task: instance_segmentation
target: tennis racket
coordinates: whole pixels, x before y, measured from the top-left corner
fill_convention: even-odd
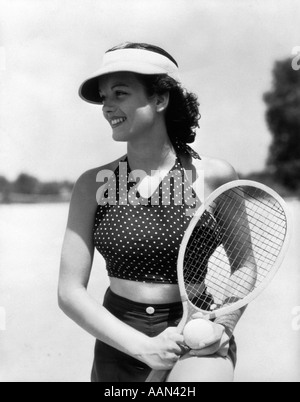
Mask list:
[[[286,252],[290,235],[290,222],[286,205],[282,198],[273,190],[259,183],[246,180],[236,180],[222,186],[212,193],[201,207],[196,212],[185,232],[179,251],[177,266],[178,281],[183,308],[183,315],[178,327],[181,333],[195,312],[202,312],[207,318],[211,320],[239,309],[249,303],[261,293],[271,281],[278,269]],[[152,370],[146,382],[162,382],[167,376],[169,371],[159,370]]]

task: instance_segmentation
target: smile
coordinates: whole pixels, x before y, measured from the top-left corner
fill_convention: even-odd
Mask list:
[[[115,118],[110,121],[112,122],[110,122],[112,127],[115,127],[123,123],[126,119],[127,118],[124,117],[120,118]]]

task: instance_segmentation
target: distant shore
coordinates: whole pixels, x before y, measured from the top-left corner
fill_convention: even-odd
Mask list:
[[[19,204],[57,203],[66,203],[70,202],[74,183],[65,181],[66,182],[61,182],[43,183],[31,176],[21,175],[22,180],[18,179],[22,186],[13,183],[8,186],[6,181],[6,186],[0,186],[0,205]],[[291,186],[285,186],[279,183],[273,175],[267,172],[258,172],[247,175],[239,175],[240,179],[257,181],[271,188],[284,198],[287,199],[300,199],[300,188],[292,189]]]
[[[70,202],[71,194],[49,195],[32,194],[10,193],[9,196],[0,194],[0,205],[19,204],[24,204],[57,203],[66,203]]]
[[[40,204],[69,203],[71,199],[71,194],[59,195],[43,195],[35,194],[37,195],[32,194],[28,195],[29,194],[22,194],[14,193],[10,194],[9,198],[5,197],[5,199],[1,193],[0,196],[0,205],[27,204]],[[279,191],[275,188],[272,188],[276,191],[285,199],[300,199],[300,194],[288,191]]]
[[[56,203],[69,202],[70,200],[74,185],[74,182],[68,180],[58,181],[42,181],[34,176],[26,173],[20,173],[18,177],[13,181],[9,180],[5,177],[0,175],[0,204],[23,204],[46,203]]]

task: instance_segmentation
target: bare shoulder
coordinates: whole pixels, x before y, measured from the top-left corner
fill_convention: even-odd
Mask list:
[[[94,219],[94,215],[98,205],[97,200],[97,195],[100,185],[98,178],[99,172],[107,172],[107,178],[109,172],[113,173],[122,157],[110,163],[84,172],[77,180],[74,187],[70,204],[68,222],[68,228],[75,232],[85,239],[89,239],[89,244],[91,244],[91,229]]]
[[[100,185],[101,179],[99,180],[101,173],[105,173],[101,177],[105,178],[109,177],[109,174],[113,174],[119,163],[123,158],[122,157],[107,164],[88,170],[81,175],[76,182],[74,188],[71,202],[78,202],[92,205],[97,203],[96,199],[96,195]]]
[[[104,172],[107,176],[111,171],[111,175],[114,172],[117,167],[119,163],[124,157],[122,157],[107,164],[88,170],[81,175],[78,179],[75,184],[75,190],[79,191],[83,191],[89,193],[93,190],[99,186],[99,177],[100,173]]]
[[[237,180],[238,178],[237,172],[231,164],[224,160],[205,156],[201,156],[202,159],[200,163],[201,163],[202,169],[204,173],[205,180],[208,186],[213,190],[221,186],[222,185],[234,180]]]

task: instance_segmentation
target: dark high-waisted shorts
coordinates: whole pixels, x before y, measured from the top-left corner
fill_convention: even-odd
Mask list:
[[[156,336],[170,326],[177,326],[182,316],[182,306],[181,302],[166,304],[154,304],[150,305],[131,301],[115,294],[109,288],[105,294],[103,306],[115,316],[123,322],[141,332],[151,337]],[[96,339],[94,355],[94,360],[91,377],[92,382],[145,382],[151,370],[147,365],[128,355]],[[236,348],[233,336],[230,345],[229,356],[235,365],[236,359]]]

